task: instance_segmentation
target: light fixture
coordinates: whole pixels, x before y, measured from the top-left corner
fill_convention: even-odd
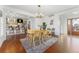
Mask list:
[[[44,16],[41,12],[41,5],[37,5],[38,9],[38,11],[35,16],[37,18],[43,18]]]

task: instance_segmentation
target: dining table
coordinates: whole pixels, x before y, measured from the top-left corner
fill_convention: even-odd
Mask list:
[[[48,38],[50,33],[49,32],[48,30],[38,30],[40,29],[36,30],[34,30],[30,29],[32,30],[27,30],[28,41],[29,39],[30,41],[30,45],[33,47],[37,46],[35,45],[36,41],[38,41],[37,44],[39,45],[40,44],[44,42],[43,41],[47,40],[44,38]],[[39,44],[38,44],[38,43],[39,43]]]

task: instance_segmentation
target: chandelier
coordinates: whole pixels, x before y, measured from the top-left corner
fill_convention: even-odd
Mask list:
[[[36,6],[38,7],[38,11],[35,16],[35,18],[43,18],[44,16],[41,12],[41,6],[40,5]]]

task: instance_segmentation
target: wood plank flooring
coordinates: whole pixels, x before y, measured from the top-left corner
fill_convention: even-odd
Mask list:
[[[72,36],[72,39],[69,35],[69,37],[65,39],[63,38],[62,38],[61,42],[57,42],[46,50],[44,53],[60,53],[73,52],[79,52],[79,36]],[[4,41],[0,49],[0,52],[7,53],[26,53],[26,52],[20,41],[20,39],[16,39],[18,38],[14,39],[9,39]]]
[[[55,44],[48,48],[44,53],[59,53],[66,52],[66,50],[64,50],[64,48],[60,45],[57,43],[55,43]]]
[[[22,53],[26,52],[20,41],[20,39],[27,37],[26,36],[26,34],[19,34],[21,35],[18,35],[14,36],[16,35],[7,36],[6,40],[4,41],[0,49],[0,52],[3,53]]]
[[[79,53],[79,36],[70,36],[65,39],[61,39],[64,41],[60,43],[57,43],[48,48],[45,52],[46,53]]]
[[[20,43],[19,39],[12,39],[8,40],[5,40],[2,45],[0,51],[2,53],[25,53],[26,52],[22,45],[21,46],[21,41]]]

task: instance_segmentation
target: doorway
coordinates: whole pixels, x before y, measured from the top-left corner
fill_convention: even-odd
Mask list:
[[[67,28],[68,32],[67,30],[68,38],[69,39],[67,39],[69,43],[68,45],[69,47],[69,51],[72,52],[79,52],[79,19],[77,18],[70,18],[72,19],[68,19],[67,22]]]
[[[67,21],[68,25],[68,27],[67,25],[68,29],[68,35],[79,36],[79,18],[71,18],[73,19],[68,19],[68,23]]]

